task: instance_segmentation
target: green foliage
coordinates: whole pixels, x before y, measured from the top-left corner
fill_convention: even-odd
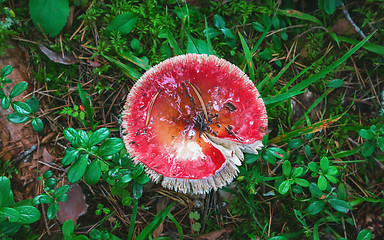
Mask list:
[[[67,18],[69,14],[70,9],[69,8],[69,4],[68,0],[59,0],[55,1],[43,0],[30,0],[29,3],[29,12],[32,19],[37,29],[50,36],[53,37],[59,34],[59,33],[64,27],[67,21]]]
[[[57,184],[57,180],[53,176],[53,171],[47,171],[38,178],[39,181],[43,181],[43,189],[45,193],[39,195],[34,197],[32,201],[33,205],[44,204],[48,204],[47,215],[48,219],[54,219],[60,209],[59,202],[63,202],[68,200],[67,192],[69,191],[70,187],[69,185],[63,185],[55,190]]]
[[[43,121],[39,118],[34,116],[37,112],[39,108],[38,100],[34,96],[24,102],[18,101],[12,99],[18,96],[27,89],[28,83],[24,81],[17,84],[13,87],[8,96],[5,90],[4,85],[12,83],[11,79],[6,78],[13,70],[13,66],[7,65],[1,70],[0,77],[0,98],[1,102],[0,104],[3,109],[7,110],[11,105],[14,111],[7,116],[8,121],[15,123],[23,123],[31,120],[32,128],[37,132],[43,131],[44,127]]]
[[[112,31],[116,31],[122,34],[127,34],[131,32],[136,24],[138,19],[137,15],[133,13],[129,12],[122,14],[117,16],[113,19],[105,30],[106,34],[110,34]]]
[[[36,208],[31,205],[30,201],[27,200],[16,203],[13,202],[13,193],[11,189],[11,185],[10,180],[6,177],[0,175],[0,236],[2,239],[9,235],[12,235],[18,232],[20,228],[24,225],[28,225],[37,221],[40,219],[40,211]]]
[[[384,151],[384,126],[382,126],[376,127],[376,125],[372,125],[369,129],[360,129],[359,134],[363,139],[368,140],[363,143],[363,147],[361,151],[363,156],[366,157],[370,157],[374,152],[376,148],[379,148],[383,153]]]

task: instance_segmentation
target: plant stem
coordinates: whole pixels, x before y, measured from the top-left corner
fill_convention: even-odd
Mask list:
[[[134,239],[133,238],[134,228],[137,214],[138,204],[138,199],[136,198],[134,198],[133,207],[133,209],[130,223],[128,235],[128,240]]]

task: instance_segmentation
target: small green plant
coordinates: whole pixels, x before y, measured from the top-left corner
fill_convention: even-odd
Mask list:
[[[63,202],[68,200],[68,198],[67,193],[70,187],[69,185],[64,185],[54,190],[56,186],[57,182],[57,181],[53,176],[53,172],[51,171],[47,171],[38,178],[39,181],[43,179],[43,188],[45,193],[37,196],[33,198],[32,202],[34,205],[43,204],[48,204],[47,215],[48,219],[53,219],[56,215],[60,208],[59,202]]]
[[[314,162],[309,162],[308,167],[313,173],[312,172],[312,177],[316,176],[316,175],[320,176],[318,178],[317,184],[320,190],[322,191],[326,190],[328,185],[328,181],[329,181],[335,185],[338,181],[337,177],[339,174],[339,172],[336,167],[332,166],[330,166],[329,161],[327,157],[323,157],[320,161],[320,168],[318,164]]]
[[[296,184],[302,187],[307,187],[309,186],[309,182],[305,179],[303,178],[299,178],[304,175],[305,175],[304,168],[302,167],[298,167],[293,169],[289,160],[285,160],[282,165],[282,168],[283,174],[286,179],[279,186],[278,190],[281,194],[285,194],[290,190],[292,185]]]
[[[85,119],[86,115],[84,111],[84,108],[81,104],[80,106],[75,104],[73,107],[74,108],[68,107],[66,107],[60,111],[60,114],[68,115],[74,118],[83,123],[83,125],[86,125]]]
[[[13,234],[17,233],[22,226],[23,225],[28,225],[35,222],[39,220],[41,215],[39,210],[35,207],[32,206],[30,201],[26,200],[15,203],[13,201],[13,193],[11,189],[11,182],[7,177],[1,176],[0,179],[0,239],[7,239],[6,237]]]
[[[376,127],[376,125],[372,125],[369,129],[362,129],[358,132],[361,138],[368,140],[363,143],[362,154],[365,157],[370,157],[374,152],[376,148],[379,148],[383,153],[384,151],[384,126]]]
[[[15,112],[10,113],[7,118],[9,122],[16,123],[22,123],[26,122],[30,120],[33,128],[36,132],[40,132],[44,129],[44,125],[41,119],[33,115],[38,112],[39,106],[38,100],[34,96],[24,102],[18,101],[13,101],[12,99],[18,96],[27,89],[28,83],[24,81],[19,83],[14,86],[9,95],[6,94],[4,86],[7,84],[12,83],[11,79],[6,78],[13,70],[13,66],[7,65],[1,70],[0,77],[0,95],[1,107],[6,110],[11,106]]]
[[[106,214],[110,214],[110,209],[106,207],[105,208],[103,204],[99,204],[98,203],[97,208],[95,212],[96,215],[101,215],[102,213]]]
[[[194,212],[190,212],[189,217],[192,223],[192,230],[196,232],[199,232],[201,228],[201,224],[198,222],[197,222],[200,218],[200,214],[196,211],[192,211]]]

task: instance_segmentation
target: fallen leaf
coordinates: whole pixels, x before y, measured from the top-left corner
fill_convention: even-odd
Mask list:
[[[68,220],[72,220],[76,226],[76,224],[78,217],[85,214],[87,210],[88,206],[85,201],[85,196],[82,192],[81,187],[77,184],[72,184],[69,191],[67,192],[68,200],[64,202],[60,202],[59,205],[60,205],[60,209],[57,213],[57,217],[59,221],[63,224],[63,223]]]
[[[345,18],[339,18],[336,23],[331,27],[330,31],[334,32],[338,35],[343,35],[347,34],[348,35],[352,35],[357,33],[355,29],[349,21]]]
[[[157,213],[158,213],[165,209],[167,207],[168,203],[168,198],[163,196],[159,197],[159,199],[157,205],[156,203],[156,207]],[[153,238],[156,238],[160,236],[163,232],[163,227],[164,229],[163,223],[165,222],[162,222],[155,230],[152,235]]]
[[[218,239],[225,234],[230,234],[233,230],[233,228],[231,227],[226,227],[226,228],[218,230],[202,235],[199,236],[195,239],[198,240],[216,240]]]
[[[64,53],[64,55],[60,53],[55,52],[49,49],[43,45],[42,44],[38,44],[38,45],[40,49],[48,58],[54,62],[66,65],[70,65],[75,63],[76,62],[76,58],[70,53]]]

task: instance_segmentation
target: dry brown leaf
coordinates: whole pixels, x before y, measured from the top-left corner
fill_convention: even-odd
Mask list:
[[[157,205],[156,203],[156,207],[157,213],[158,213],[165,209],[167,207],[169,199],[166,197],[162,196],[160,197],[159,198]],[[155,230],[152,235],[153,238],[156,238],[160,236],[163,232],[164,227],[163,223],[165,222],[162,222]]]
[[[233,228],[231,227],[226,227],[226,228],[218,230],[202,235],[198,236],[196,239],[197,240],[216,240],[223,236],[225,234],[230,234],[233,230]]]
[[[85,200],[85,196],[82,192],[81,187],[77,184],[72,184],[69,191],[67,192],[68,198],[68,200],[64,202],[60,202],[59,205],[60,205],[60,209],[57,213],[57,217],[59,221],[63,224],[63,223],[68,220],[72,220],[76,226],[76,224],[78,217],[85,214],[87,210],[88,206]]]
[[[65,54],[55,52],[49,49],[43,45],[42,44],[38,44],[38,45],[40,49],[48,58],[54,62],[66,65],[70,65],[75,63],[76,62],[76,58],[70,53],[63,53]]]

